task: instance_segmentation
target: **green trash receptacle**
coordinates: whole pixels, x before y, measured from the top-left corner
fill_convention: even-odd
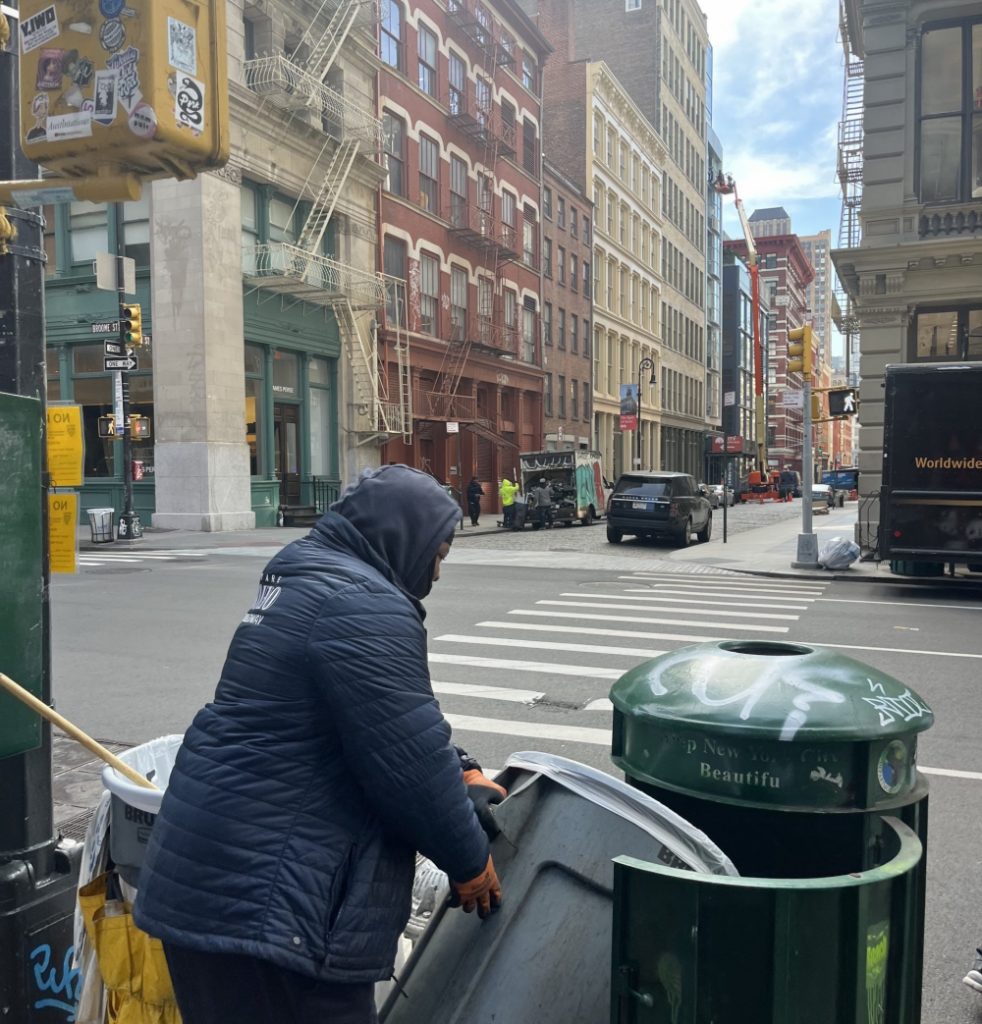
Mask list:
[[[725,1021],[729,1024],[856,1022],[911,1024],[919,1021],[927,828],[927,784],[917,771],[917,735],[933,723],[933,712],[911,688],[869,666],[827,650],[789,643],[729,641],[682,648],[636,667],[614,684],[612,758],[630,781],[702,829],[732,858],[743,878],[709,890],[658,865],[621,865],[617,878],[625,892],[639,871],[647,880],[642,891],[675,890],[673,928],[660,922],[667,908],[614,894],[623,919],[615,921],[615,997],[613,1022]],[[679,966],[683,978],[688,966],[700,980],[691,997],[700,1009],[691,1017],[656,994],[667,987],[645,989],[653,1005],[638,997],[646,970],[657,980],[659,963]],[[867,992],[859,964],[866,957],[887,956],[891,970],[889,990],[878,1010],[848,1002]],[[823,984],[805,986],[808,996],[791,1012],[782,1000],[785,984],[809,958]],[[648,919],[653,943],[670,944],[640,953],[631,939],[636,921]],[[756,985],[765,1001],[732,1001],[733,991]],[[850,957],[852,983],[841,973]],[[722,935],[737,945],[726,953]],[[873,893],[889,893],[881,906]]]

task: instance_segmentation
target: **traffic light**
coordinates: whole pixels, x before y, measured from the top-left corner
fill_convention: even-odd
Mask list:
[[[111,415],[98,416],[97,430],[99,438],[106,439],[117,438],[115,416]]]
[[[814,393],[811,396],[811,417],[813,422],[814,422],[824,419],[820,394]]]
[[[857,397],[855,389],[849,388],[828,391],[829,403],[829,413],[831,417],[840,417],[853,415],[857,413],[858,409]]]
[[[120,329],[121,335],[126,344],[132,346],[140,345],[142,341],[142,312],[140,304],[125,304],[120,306]]]
[[[787,372],[798,372],[809,377],[812,373],[812,328],[808,325],[788,331],[788,353]]]
[[[130,419],[130,433],[132,438],[137,439],[145,439],[151,437],[151,422],[149,418],[138,414],[131,414]]]

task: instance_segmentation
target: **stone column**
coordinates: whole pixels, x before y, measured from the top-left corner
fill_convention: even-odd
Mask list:
[[[256,525],[251,505],[249,453],[245,439],[244,342],[239,183],[206,173],[189,182],[161,180],[152,184],[151,229],[152,328],[154,364],[156,511],[151,522],[156,528],[208,531],[250,529]]]

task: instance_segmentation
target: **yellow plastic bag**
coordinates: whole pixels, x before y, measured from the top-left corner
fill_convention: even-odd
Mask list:
[[[161,942],[138,929],[133,920],[130,905],[122,900],[107,899],[107,882],[110,874],[102,874],[79,890],[79,901],[87,936],[95,948],[101,976],[108,993],[107,1024],[182,1024],[180,1018]]]

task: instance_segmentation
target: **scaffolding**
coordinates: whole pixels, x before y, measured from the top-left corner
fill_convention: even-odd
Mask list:
[[[857,249],[862,243],[861,211],[863,191],[864,107],[864,89],[865,83],[864,60],[852,48],[848,26],[847,0],[840,0],[840,16],[839,31],[844,57],[842,116],[838,126],[837,176],[840,186],[842,198],[838,244],[839,249]],[[859,338],[859,320],[854,308],[853,299],[836,280],[836,297],[840,312],[838,326],[845,342],[846,374],[851,384],[858,379],[858,366],[853,365],[858,354]]]
[[[383,138],[381,120],[373,115],[374,100],[328,84],[339,54],[362,12],[374,26],[379,18],[378,0],[321,0],[293,54],[264,55],[243,62],[245,85],[263,99],[257,117],[273,119],[283,140],[305,127],[323,137],[290,215],[294,238],[244,247],[243,274],[247,287],[286,302],[307,302],[333,310],[353,379],[352,432],[361,436],[360,444],[399,435],[412,439],[412,412],[408,340],[399,320],[393,344],[398,374],[390,393],[379,365],[377,326],[382,308],[405,308],[406,282],[349,266],[324,252],[324,239],[350,176],[359,160],[379,166]]]

